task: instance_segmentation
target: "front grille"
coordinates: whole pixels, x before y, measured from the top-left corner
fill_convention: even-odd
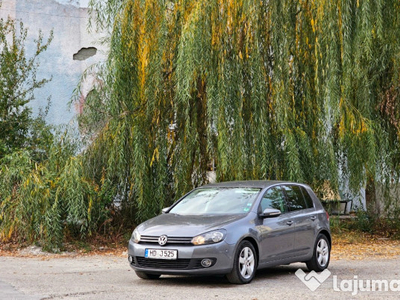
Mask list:
[[[135,257],[135,265],[138,267],[150,268],[159,269],[184,270],[195,269],[202,268],[201,263],[201,259],[180,259],[174,260],[152,259],[147,259],[143,257]]]
[[[184,245],[192,245],[191,240],[193,239],[190,237],[173,237],[168,236],[168,240],[167,245],[175,244]],[[140,243],[158,244],[158,242],[159,236],[154,236],[142,235],[140,239]]]

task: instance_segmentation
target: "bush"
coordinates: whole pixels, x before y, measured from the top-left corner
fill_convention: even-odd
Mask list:
[[[97,195],[98,186],[85,176],[82,166],[82,155],[75,156],[76,145],[67,135],[56,137],[56,142],[50,148],[47,159],[39,163],[32,159],[33,153],[25,150],[13,153],[4,157],[1,161],[0,178],[0,240],[7,241],[12,239],[22,242],[39,242],[45,249],[53,251],[59,250],[66,235],[73,233],[78,233],[78,237],[84,237],[91,234],[107,217],[109,211]]]

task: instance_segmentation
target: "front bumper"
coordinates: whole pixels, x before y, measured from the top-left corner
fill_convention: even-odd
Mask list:
[[[167,245],[162,247],[157,244],[138,244],[134,243],[130,239],[128,249],[128,257],[131,267],[135,270],[145,272],[151,274],[189,275],[223,275],[228,273],[232,270],[235,246],[228,244],[224,241],[215,244],[198,246],[186,245]],[[145,249],[178,250],[178,258],[174,260],[151,259],[145,258]],[[209,267],[203,267],[201,263],[202,259],[210,259],[214,261],[213,265]]]

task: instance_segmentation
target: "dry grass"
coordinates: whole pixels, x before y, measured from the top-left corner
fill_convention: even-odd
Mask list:
[[[332,260],[351,260],[374,259],[379,259],[398,258],[400,255],[400,240],[394,240],[378,234],[368,234],[357,231],[343,231],[340,233],[334,233],[332,236]]]

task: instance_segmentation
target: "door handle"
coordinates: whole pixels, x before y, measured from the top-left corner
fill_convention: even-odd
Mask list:
[[[314,221],[318,218],[316,216],[312,216],[309,218],[313,221]]]
[[[287,221],[286,224],[290,226],[293,225],[294,222],[292,221]]]

